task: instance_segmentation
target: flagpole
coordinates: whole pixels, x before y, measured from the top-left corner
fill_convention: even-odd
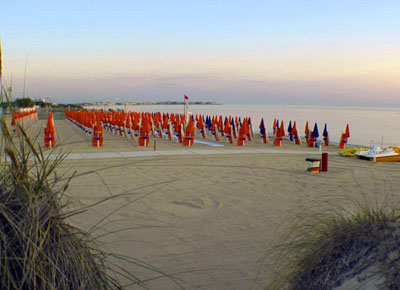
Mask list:
[[[188,111],[188,100],[186,100],[186,117],[187,119]]]
[[[28,59],[28,55],[26,55],[25,69],[24,73],[24,77],[23,90],[23,98],[25,98],[26,82],[26,77],[27,67]]]
[[[186,98],[184,95],[184,114],[186,118]]]
[[[186,105],[186,109],[185,112],[186,110],[185,118],[187,121],[188,117],[188,99],[185,100]]]

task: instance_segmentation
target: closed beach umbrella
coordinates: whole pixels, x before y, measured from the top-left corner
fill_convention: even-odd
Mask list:
[[[294,138],[295,144],[297,145],[301,145],[301,140],[299,136],[296,124],[296,121],[294,121],[292,129],[292,134]]]
[[[263,118],[262,117],[261,122],[259,127],[260,129],[260,134],[264,144],[267,144],[268,142],[268,137],[267,130],[266,130]]]
[[[233,134],[233,137],[236,138],[237,137],[236,134],[236,127],[234,119],[232,118],[231,122],[231,126]]]
[[[315,123],[314,128],[312,133],[312,137],[314,138],[318,138],[319,137],[319,133],[317,123]]]
[[[185,146],[192,146],[194,138],[194,133],[195,129],[194,126],[194,122],[193,118],[189,118],[188,124],[186,128],[184,141],[183,144]]]
[[[291,119],[287,130],[289,135],[290,141],[293,141],[292,126],[292,124]]]
[[[280,128],[280,136],[283,138],[285,135],[284,122],[282,119],[281,124],[279,128]]]
[[[227,136],[228,138],[230,135],[231,129],[231,125],[228,120],[229,119],[225,118],[224,130],[223,131]]]
[[[345,133],[345,138],[349,138],[350,136],[349,127],[348,123],[346,126]]]
[[[245,118],[243,120],[243,125],[245,134],[248,135],[249,135],[249,125],[248,120],[249,119]]]
[[[343,132],[342,134],[339,145],[339,148],[346,148],[347,140],[350,137],[349,126],[347,123],[345,130],[344,134]]]
[[[217,125],[218,129],[218,131],[222,134],[220,135],[224,136],[224,130],[223,132],[224,127],[224,123],[223,122],[221,114],[218,119]]]
[[[328,133],[327,124],[325,123],[323,135],[324,137],[324,144],[325,146],[329,146],[329,138]]]
[[[280,129],[284,127],[279,128],[278,125],[279,123],[277,122],[276,132],[274,141],[273,145],[276,146],[281,146],[283,142],[282,143],[284,135],[284,130]]]
[[[200,116],[198,119],[197,127],[201,130],[202,130],[203,124],[203,118]]]
[[[241,124],[240,123],[239,135],[237,139],[237,146],[243,146],[245,145],[246,137],[245,127],[245,123]],[[247,123],[245,118],[244,121],[245,122]]]
[[[48,147],[54,147],[55,139],[55,129],[54,125],[53,114],[51,110],[48,115],[48,118],[47,123],[45,129],[45,146]]]
[[[167,130],[169,125],[168,115],[166,113],[163,118],[162,129]]]
[[[323,134],[323,135],[325,138],[329,136],[328,135],[327,124],[325,123]]]
[[[263,118],[262,117],[259,128],[260,129],[260,133],[262,136],[262,138],[265,134],[265,127]]]
[[[305,131],[305,135],[307,139],[308,138],[309,132],[309,128],[308,121],[306,121],[305,129],[304,133]]]

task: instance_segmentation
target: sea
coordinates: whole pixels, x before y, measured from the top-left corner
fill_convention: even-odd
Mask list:
[[[339,106],[286,105],[246,104],[195,105],[190,104],[187,110],[193,114],[232,116],[251,117],[253,126],[257,132],[261,118],[263,118],[268,131],[272,131],[274,117],[283,122],[286,130],[290,121],[296,121],[297,127],[300,134],[304,136],[304,129],[307,120],[312,131],[316,122],[321,138],[325,123],[327,126],[331,142],[339,142],[341,134],[344,131],[346,124],[349,124],[350,132],[350,137],[347,143],[357,146],[400,146],[400,108],[379,108]],[[131,105],[127,106],[109,105],[106,109],[123,110],[131,110],[141,112],[158,112],[183,113],[183,105]],[[104,105],[87,106],[88,109],[105,109]]]

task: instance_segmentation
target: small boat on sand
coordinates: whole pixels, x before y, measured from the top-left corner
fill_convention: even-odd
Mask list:
[[[361,159],[368,160],[376,162],[400,162],[400,152],[399,147],[397,147],[391,148],[393,147],[382,148],[378,146],[374,146],[371,150],[363,151],[359,151],[355,153],[355,157]]]
[[[339,151],[338,152],[340,155],[348,157],[355,157],[355,154],[360,151],[367,151],[371,149],[369,148],[346,148]]]

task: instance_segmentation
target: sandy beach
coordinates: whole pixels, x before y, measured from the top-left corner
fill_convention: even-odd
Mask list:
[[[165,273],[173,275],[178,283],[188,289],[262,289],[272,277],[268,265],[258,273],[261,258],[266,248],[276,237],[276,229],[287,215],[318,196],[329,194],[341,194],[359,199],[370,197],[379,200],[392,196],[399,197],[400,177],[400,163],[375,163],[342,157],[334,154],[329,156],[329,172],[314,174],[306,172],[305,157],[318,153],[318,149],[287,145],[278,148],[263,144],[256,139],[242,148],[224,143],[224,147],[211,147],[198,144],[190,148],[168,141],[158,141],[157,150],[165,152],[175,150],[194,151],[190,154],[135,156],[115,158],[92,158],[66,159],[61,165],[58,172],[67,176],[76,173],[67,192],[67,198],[71,200],[70,208],[78,208],[115,195],[120,196],[99,205],[80,215],[70,219],[72,223],[84,229],[96,228],[94,233],[108,251],[133,257],[145,261]],[[91,148],[91,140],[66,121],[56,120],[58,150],[70,153],[153,152],[152,142],[148,148],[141,148],[125,138],[105,133],[103,148]],[[180,289],[178,285],[168,278],[147,281],[148,287],[154,289]],[[124,267],[145,281],[158,275],[125,262]],[[42,144],[44,121],[40,120],[29,129],[31,136],[38,135],[38,142]],[[238,153],[210,154],[209,150],[230,150],[244,150]],[[323,151],[336,152],[337,148],[324,146]],[[278,150],[274,151],[256,151],[261,149]]]
[[[39,1],[2,1],[0,40],[0,289],[112,290],[117,289],[194,290],[329,289],[400,289],[400,37],[400,1],[127,1]]]

